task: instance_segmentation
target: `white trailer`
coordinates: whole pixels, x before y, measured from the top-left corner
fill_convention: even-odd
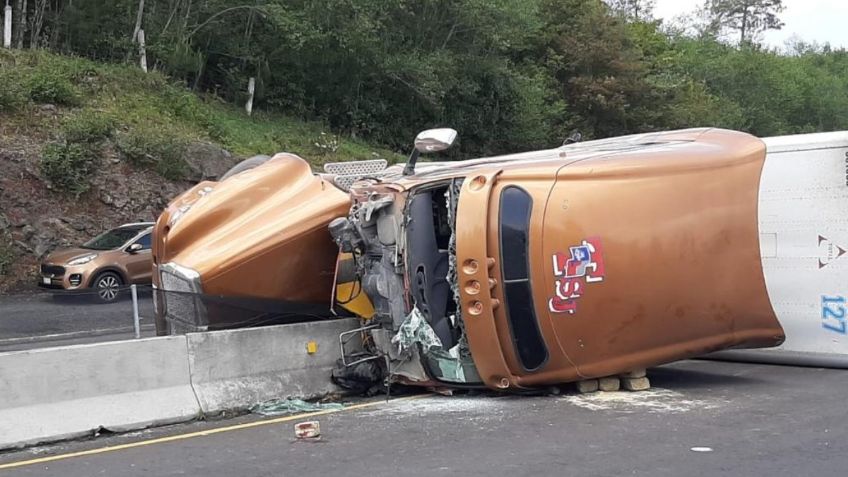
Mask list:
[[[709,356],[723,359],[799,365],[848,368],[848,217],[848,131],[765,138],[767,154],[759,189],[759,215],[760,249],[766,285],[773,308],[786,334],[786,342],[775,349],[723,351]]]

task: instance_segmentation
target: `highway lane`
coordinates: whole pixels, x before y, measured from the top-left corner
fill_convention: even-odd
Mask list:
[[[54,297],[51,293],[38,293],[0,296],[0,352],[47,346],[128,338],[132,337],[133,321],[132,302],[128,294],[111,304],[100,304],[85,296],[70,296]],[[153,312],[152,297],[150,293],[142,291],[139,296],[139,307],[145,334],[152,335]]]
[[[687,361],[650,370],[654,390],[642,393],[600,393],[582,396],[571,393],[537,397],[492,395],[432,396],[386,402],[380,400],[366,407],[318,416],[323,434],[321,441],[305,442],[294,439],[293,423],[305,419],[299,416],[280,421],[247,415],[233,420],[198,423],[0,454],[0,475],[86,477],[93,475],[221,476],[356,475],[380,476],[452,474],[459,475],[506,475],[795,476],[843,476],[848,465],[848,427],[844,423],[848,384],[845,371],[702,361]]]

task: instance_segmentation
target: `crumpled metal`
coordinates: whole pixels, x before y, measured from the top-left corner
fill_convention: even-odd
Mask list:
[[[327,403],[309,402],[298,399],[287,398],[285,399],[278,399],[270,400],[257,404],[250,408],[250,412],[266,416],[282,415],[303,412],[309,412],[325,410],[339,410],[344,409],[344,405],[340,403]]]

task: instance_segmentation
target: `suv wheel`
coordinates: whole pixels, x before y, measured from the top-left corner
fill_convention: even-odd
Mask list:
[[[122,282],[120,276],[113,272],[105,272],[99,275],[98,275],[93,284],[93,288],[97,293],[97,299],[103,303],[109,303],[115,301],[120,294]]]

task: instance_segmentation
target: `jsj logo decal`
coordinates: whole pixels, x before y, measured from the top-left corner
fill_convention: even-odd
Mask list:
[[[559,252],[553,255],[553,266],[554,274],[557,279],[555,286],[555,295],[549,301],[550,312],[575,314],[577,307],[577,301],[583,294],[587,284],[604,281],[605,271],[601,241],[599,237],[592,237],[584,240],[577,246],[569,247],[571,257]]]

